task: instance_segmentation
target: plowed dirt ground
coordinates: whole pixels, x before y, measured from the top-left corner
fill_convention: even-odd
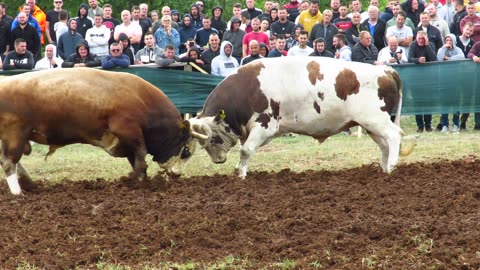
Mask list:
[[[158,176],[142,184],[124,178],[114,181],[97,180],[65,181],[53,185],[37,180],[38,190],[19,196],[11,196],[5,181],[0,182],[0,269],[11,269],[27,264],[43,269],[94,269],[99,262],[108,262],[141,269],[143,265],[153,265],[168,261],[177,263],[196,262],[206,265],[230,256],[248,261],[248,269],[278,269],[275,263],[291,261],[300,269],[480,269],[480,161],[470,156],[463,160],[430,164],[417,163],[399,166],[391,175],[383,174],[377,164],[341,171],[314,171],[295,173],[287,170],[277,173],[251,172],[246,180],[224,175],[165,180]]]

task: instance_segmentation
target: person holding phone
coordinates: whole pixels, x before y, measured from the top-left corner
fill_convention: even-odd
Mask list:
[[[155,57],[161,54],[165,51],[156,44],[154,34],[151,32],[147,32],[144,37],[144,40],[145,46],[136,53],[134,57],[134,61],[135,65],[144,64],[155,63]]]

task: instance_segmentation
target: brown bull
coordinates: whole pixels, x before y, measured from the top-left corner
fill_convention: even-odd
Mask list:
[[[147,167],[145,160],[147,153],[152,155],[154,160],[163,168],[174,173],[179,173],[178,166],[182,158],[189,156],[189,146],[194,145],[192,136],[202,136],[190,131],[189,121],[183,121],[174,105],[162,91],[139,77],[126,73],[101,71],[96,69],[82,68],[44,71],[34,72],[3,78],[0,87],[0,138],[2,147],[0,161],[7,178],[8,185],[13,194],[21,194],[21,189],[18,180],[27,183],[31,181],[28,174],[19,163],[23,154],[29,154],[31,150],[30,141],[51,146],[48,155],[60,147],[76,143],[84,143],[100,147],[114,157],[126,157],[133,168],[133,176],[139,179],[145,179]]]

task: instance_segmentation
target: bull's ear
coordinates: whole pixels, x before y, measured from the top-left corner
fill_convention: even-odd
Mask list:
[[[215,117],[214,121],[217,122],[219,122],[225,119],[226,115],[225,116],[225,111],[222,109]]]

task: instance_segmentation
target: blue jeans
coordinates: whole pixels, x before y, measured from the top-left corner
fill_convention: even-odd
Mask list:
[[[431,125],[432,115],[415,115],[415,118],[417,126],[419,129],[428,128],[426,129],[431,129]]]
[[[448,127],[449,125],[449,123],[448,114],[442,114],[440,120],[440,122],[442,127],[444,126]],[[457,125],[455,126],[459,127],[459,117],[460,113],[458,112],[457,112],[453,114],[452,122],[453,120],[453,125]]]

